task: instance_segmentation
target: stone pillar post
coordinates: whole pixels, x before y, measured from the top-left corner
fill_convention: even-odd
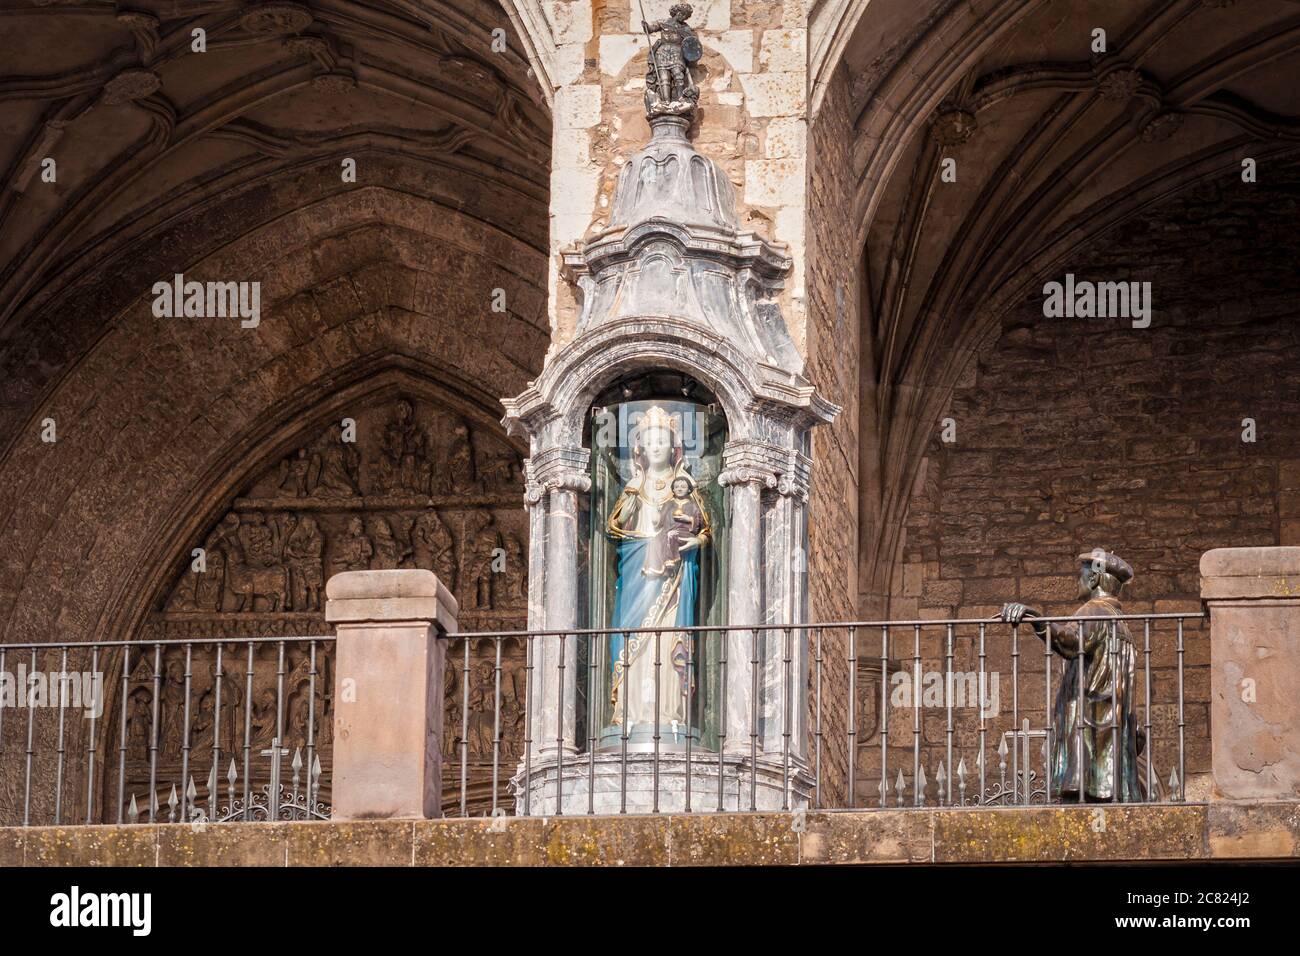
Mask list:
[[[457,601],[430,570],[350,571],[332,576],[327,583],[326,620],[337,626],[332,803],[335,820],[435,818],[441,816],[441,778],[445,635],[456,630]]]
[[[1219,548],[1205,553],[1200,561],[1202,596],[1211,614],[1211,732],[1214,796],[1227,800],[1293,799],[1300,795],[1300,547]]]

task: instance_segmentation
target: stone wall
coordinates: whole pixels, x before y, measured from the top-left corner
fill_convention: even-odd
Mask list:
[[[1300,853],[1300,816],[1293,802],[1243,805],[1221,804],[1178,806],[1060,807],[1015,810],[919,810],[791,814],[785,813],[474,819],[332,823],[244,823],[195,827],[187,825],[0,828],[0,865],[7,866],[488,866],[742,866],[934,863],[969,864],[1013,863],[1295,860]]]
[[[808,374],[824,397],[842,408],[835,422],[813,430],[813,470],[810,506],[808,567],[811,619],[815,621],[857,620],[859,420],[858,384],[859,288],[856,230],[851,211],[854,187],[851,158],[852,122],[848,72],[840,68],[829,85],[811,129],[808,235]],[[823,801],[842,800],[846,772],[844,715],[837,706],[826,712]],[[847,634],[826,632],[823,643],[823,679],[827,687],[840,690],[831,699],[847,700]]]
[[[795,265],[779,303],[797,347],[804,348],[805,89],[805,18],[802,5],[778,0],[697,0],[690,23],[698,32],[705,54],[693,72],[700,89],[700,112],[691,134],[697,149],[720,164],[735,184],[741,225],[774,240],[787,243]],[[571,339],[579,310],[573,286],[558,277],[559,252],[584,237],[591,226],[604,226],[620,169],[628,156],[647,142],[650,133],[644,114],[646,41],[640,25],[640,9],[633,0],[562,0],[551,5],[557,63],[552,163],[551,292],[552,350]],[[644,0],[645,13],[651,21],[665,19],[674,0]]]
[[[1127,320],[1045,319],[1038,297],[1013,310],[951,398],[957,442],[941,442],[939,422],[914,490],[901,559],[894,572],[890,617],[989,617],[1006,601],[1018,600],[1057,614],[1075,610],[1076,553],[1101,545],[1124,556],[1137,572],[1123,599],[1127,612],[1199,611],[1198,561],[1205,550],[1220,547],[1300,543],[1300,284],[1295,268],[1300,242],[1294,228],[1300,170],[1273,170],[1256,185],[1241,184],[1232,173],[1151,209],[1070,257],[1060,270],[1082,279],[1151,281],[1155,307],[1150,328],[1135,330]],[[1189,628],[1186,636],[1187,762],[1189,774],[1208,770],[1209,628]],[[1176,736],[1174,631],[1166,626],[1152,636],[1157,766],[1167,780]],[[1022,688],[1035,726],[1042,726],[1042,646],[1027,636],[1025,666],[1038,672]],[[1002,671],[1004,706],[1010,665],[1005,635],[990,641],[989,667]],[[958,637],[958,668],[973,666],[973,631]],[[941,667],[937,634],[924,648],[925,668]],[[896,742],[910,753],[912,718],[906,713]],[[1243,442],[1243,418],[1255,421],[1256,441]],[[926,743],[942,739],[927,713]],[[911,654],[910,633],[900,654]]]

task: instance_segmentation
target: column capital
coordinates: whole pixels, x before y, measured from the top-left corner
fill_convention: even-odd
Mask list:
[[[557,490],[584,493],[590,489],[591,481],[587,471],[590,454],[589,450],[580,446],[549,448],[535,454],[526,463],[525,501],[530,505],[536,505],[548,492]]]

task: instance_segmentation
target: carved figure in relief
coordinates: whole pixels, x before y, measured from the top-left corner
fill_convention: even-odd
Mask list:
[[[291,531],[285,546],[285,557],[290,572],[293,609],[299,611],[320,610],[323,584],[322,561],[324,541],[314,517],[304,516]]]
[[[517,455],[511,451],[505,451],[490,458],[480,471],[480,478],[485,489],[498,490],[508,489],[522,485],[522,472]]]
[[[284,492],[293,497],[306,497],[309,491],[309,475],[312,464],[312,459],[308,457],[308,449],[304,447],[298,449],[294,455],[283,460],[280,465],[279,474],[278,490]]]
[[[448,452],[444,487],[449,487],[453,492],[466,493],[481,490],[476,471],[476,463],[472,437],[468,425],[462,421],[455,426]]]
[[[334,424],[316,444],[310,472],[318,476],[310,494],[320,497],[350,497],[359,494],[358,477],[358,454],[352,443],[342,441],[342,427]]]
[[[493,581],[494,575],[493,562],[496,550],[500,547],[500,536],[493,523],[495,518],[489,511],[471,511],[467,524],[466,546],[461,550],[469,564],[466,574],[461,578],[469,589],[469,608],[483,610],[493,608]]]
[[[266,687],[258,694],[253,706],[251,739],[253,749],[258,750],[269,747],[276,734],[277,724],[276,691]]]
[[[416,567],[432,570],[449,590],[455,590],[455,564],[453,550],[454,544],[451,532],[435,511],[431,509],[421,513],[415,520],[411,536],[412,547]]]
[[[271,543],[274,534],[265,524],[260,513],[245,534],[241,528],[238,515],[231,513],[223,520],[226,527],[223,547],[227,556],[226,580],[228,593],[232,598],[228,605],[224,600],[222,610],[255,611],[258,597],[266,599],[269,611],[279,611],[285,606],[288,592],[287,571],[281,566],[250,566],[245,550],[247,542],[257,549],[257,553],[266,561],[268,554],[271,560],[278,560],[278,546]]]
[[[426,439],[423,431],[415,420],[413,408],[408,400],[400,400],[395,407],[393,416],[384,428],[376,466],[377,487],[383,492],[427,492],[423,482],[426,460]]]
[[[516,535],[508,534],[504,541],[505,563],[502,570],[497,603],[503,607],[519,607],[527,602],[527,556],[523,545]]]
[[[489,661],[480,661],[474,669],[470,693],[470,714],[468,734],[470,751],[481,758],[491,756],[495,717],[496,686],[494,664]]]
[[[194,574],[195,581],[194,604],[197,610],[216,612],[221,610],[225,591],[227,570],[227,558],[223,548],[225,535],[230,528],[229,523],[223,522],[209,535],[204,544],[206,570],[202,573]]]
[[[373,554],[370,564],[371,569],[394,569],[400,567],[402,563],[411,553],[411,549],[402,544],[395,536],[389,518],[377,517],[372,522],[371,529],[373,540]]]
[[[128,722],[128,752],[137,759],[148,759],[152,717],[149,692],[143,688],[139,688],[131,694]]]
[[[452,654],[444,673],[444,699],[447,705],[444,718],[443,750],[446,757],[451,758],[458,753],[462,730],[462,719],[461,696],[457,689],[457,676],[459,672],[451,663],[451,659],[459,660],[463,659]],[[463,647],[457,652],[463,655]]]
[[[371,559],[374,554],[374,546],[366,534],[362,519],[358,516],[354,516],[349,519],[345,533],[335,542],[330,565],[332,574],[353,570],[364,570],[369,568]]]
[[[178,660],[166,661],[161,693],[159,745],[162,752],[169,755],[179,754],[182,748],[185,689],[184,667]]]

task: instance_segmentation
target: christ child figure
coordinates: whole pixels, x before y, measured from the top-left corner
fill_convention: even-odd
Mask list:
[[[661,507],[657,522],[658,534],[648,548],[646,567],[646,574],[664,574],[671,570],[680,562],[682,546],[698,535],[705,525],[704,515],[694,491],[694,481],[688,476],[680,474],[672,480],[672,495]]]

